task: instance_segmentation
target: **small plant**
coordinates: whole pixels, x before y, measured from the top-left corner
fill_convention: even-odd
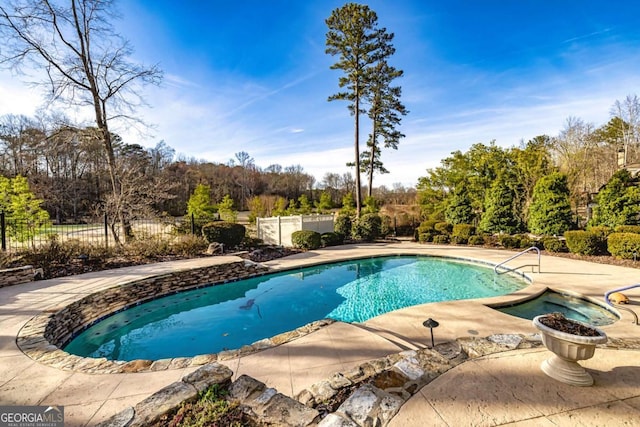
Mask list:
[[[194,402],[185,402],[181,406],[175,413],[163,416],[153,427],[168,426],[174,427],[189,426],[198,426],[233,427],[254,426],[255,422],[250,419],[238,402],[232,402],[227,399],[228,390],[219,384],[214,385],[198,394],[198,399]]]
[[[317,249],[321,247],[321,237],[320,233],[310,230],[300,230],[292,233],[291,238],[294,247],[302,249],[312,250]]]
[[[220,221],[221,222],[215,222],[209,223],[202,227],[202,232],[207,242],[210,243],[216,242],[221,243],[228,248],[234,248],[241,244],[246,234],[246,229],[243,225],[239,224]]]

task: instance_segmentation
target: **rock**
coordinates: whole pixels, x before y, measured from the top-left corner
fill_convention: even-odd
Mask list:
[[[198,392],[194,386],[181,382],[176,382],[165,387],[142,401],[135,406],[135,416],[130,426],[147,426],[157,420],[163,415],[178,407],[184,402],[190,402],[197,398]]]
[[[407,381],[408,383],[408,378],[400,372],[391,370],[383,372],[375,377],[372,383],[374,386],[382,390],[386,390],[392,388],[402,388]]]
[[[182,381],[195,387],[199,391],[203,391],[215,384],[219,384],[224,385],[230,383],[231,377],[233,376],[233,372],[227,367],[216,363],[205,365],[199,368],[195,371],[183,377]]]
[[[151,371],[159,371],[168,369],[172,359],[162,359],[154,361],[150,368]]]
[[[223,254],[224,252],[223,244],[216,242],[214,242],[210,244],[209,245],[207,249],[206,252],[209,255]]]
[[[126,363],[121,367],[121,372],[126,373],[132,373],[136,372],[145,371],[154,363],[150,360],[138,360],[134,360]]]
[[[128,408],[115,415],[104,421],[96,425],[96,427],[124,427],[128,426],[130,422],[133,418],[135,414],[133,407],[128,407]]]
[[[328,400],[331,398],[337,393],[337,390],[332,387],[329,381],[324,380],[314,384],[310,387],[310,391],[314,396],[316,404]]]
[[[460,338],[457,340],[460,344],[464,351],[468,354],[469,358],[475,358],[504,351],[509,349],[507,346],[493,342],[483,338],[467,337],[465,338]]]
[[[318,427],[358,427],[358,425],[352,421],[341,416],[335,413],[333,413],[328,415],[318,423]]]
[[[213,363],[217,361],[217,354],[206,354],[204,355],[200,355],[194,356],[191,360],[190,366],[194,366],[205,365],[211,363]]]
[[[391,418],[397,413],[404,402],[402,398],[385,392],[367,383],[358,389],[339,407],[337,411],[339,415],[343,414],[361,426],[375,426],[386,425]]]
[[[244,401],[256,397],[262,393],[266,388],[265,384],[253,378],[246,375],[242,375],[233,382],[229,388],[229,395],[231,399],[238,401]]]
[[[310,391],[305,389],[306,390],[301,391],[296,397],[298,401],[306,406],[312,407],[315,402],[315,400],[314,396]]]
[[[300,403],[280,393],[275,393],[269,398],[261,408],[253,407],[254,411],[260,416],[260,422],[264,425],[287,426],[297,426],[302,427],[311,425],[319,416],[319,412]]]
[[[487,340],[497,344],[505,346],[509,349],[516,349],[520,344],[523,340],[519,335],[511,334],[495,334],[488,337],[487,336]]]

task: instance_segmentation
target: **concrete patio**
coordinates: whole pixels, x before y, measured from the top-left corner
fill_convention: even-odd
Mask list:
[[[496,333],[536,333],[530,321],[509,316],[484,305],[522,299],[547,287],[576,292],[601,301],[606,290],[639,282],[637,269],[591,263],[544,255],[540,273],[528,273],[534,283],[515,294],[481,300],[470,300],[419,305],[380,316],[361,324],[335,323],[303,337],[271,349],[224,362],[236,375],[247,374],[290,396],[331,375],[372,359],[409,349],[422,348],[430,344],[430,338],[422,323],[429,316],[441,323],[435,331],[436,342],[442,342],[465,336],[483,337]],[[500,425],[514,423],[521,425],[632,425],[640,416],[640,351],[609,348],[598,348],[594,358],[582,363],[595,378],[595,386],[587,388],[570,387],[549,378],[540,371],[539,364],[551,354],[544,350],[516,350],[469,361],[442,375],[411,398],[391,422],[392,426],[458,425]],[[236,257],[213,257],[125,268],[0,288],[0,405],[64,405],[67,426],[93,425],[136,403],[161,388],[177,380],[195,368],[124,374],[87,374],[57,369],[32,360],[18,349],[15,340],[20,328],[35,315],[90,293],[136,279],[169,272],[176,268],[195,267],[230,261]],[[458,246],[432,246],[405,242],[388,244],[344,246],[309,252],[264,263],[274,269],[284,269],[349,258],[404,253],[444,256],[499,263],[511,256],[513,252]],[[640,344],[640,326],[633,325],[631,315],[621,311],[621,320],[603,328],[609,337]],[[640,288],[624,292],[632,299],[631,307],[640,312]],[[509,264],[515,266],[534,261],[534,255],[527,255]]]

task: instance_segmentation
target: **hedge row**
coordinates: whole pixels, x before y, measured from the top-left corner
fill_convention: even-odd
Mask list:
[[[431,242],[439,244],[453,243],[475,245],[501,246],[511,249],[522,249],[533,246],[553,252],[569,252],[582,255],[603,255],[610,254],[616,258],[627,259],[636,259],[640,254],[640,226],[636,225],[619,226],[614,229],[603,226],[592,227],[587,230],[576,230],[564,232],[564,240],[554,236],[544,236],[538,240],[532,240],[526,234],[512,235],[503,234],[496,236],[476,234],[475,227],[469,224],[452,225],[442,222],[430,220],[422,222],[416,230],[415,239],[421,242]]]

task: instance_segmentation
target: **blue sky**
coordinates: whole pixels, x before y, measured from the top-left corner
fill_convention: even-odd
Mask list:
[[[500,146],[510,147],[542,134],[557,135],[570,115],[599,126],[609,121],[611,104],[631,94],[640,94],[640,28],[637,24],[640,6],[636,1],[554,0],[396,0],[365,2],[378,14],[379,24],[395,34],[396,53],[389,62],[406,73],[398,82],[403,88],[403,101],[410,113],[404,118],[401,130],[406,135],[396,151],[383,151],[382,160],[391,174],[375,176],[374,184],[415,186],[419,177],[455,150],[467,150],[473,143],[495,140]],[[144,120],[156,126],[146,138],[125,127],[117,129],[129,142],[152,146],[162,139],[182,155],[225,163],[241,150],[249,153],[258,166],[299,164],[320,182],[326,172],[344,173],[353,157],[353,120],[344,101],[327,102],[327,97],[338,90],[339,71],[328,69],[336,59],[325,54],[326,19],[343,1],[264,0],[260,1],[129,0],[118,2],[123,19],[117,22],[118,30],[134,44],[136,61],[159,64],[166,74],[161,88],[148,88],[145,97],[151,107],[138,111]],[[0,76],[0,114],[13,113],[34,114],[38,95],[4,72]],[[361,129],[363,143],[371,125],[365,119]]]

